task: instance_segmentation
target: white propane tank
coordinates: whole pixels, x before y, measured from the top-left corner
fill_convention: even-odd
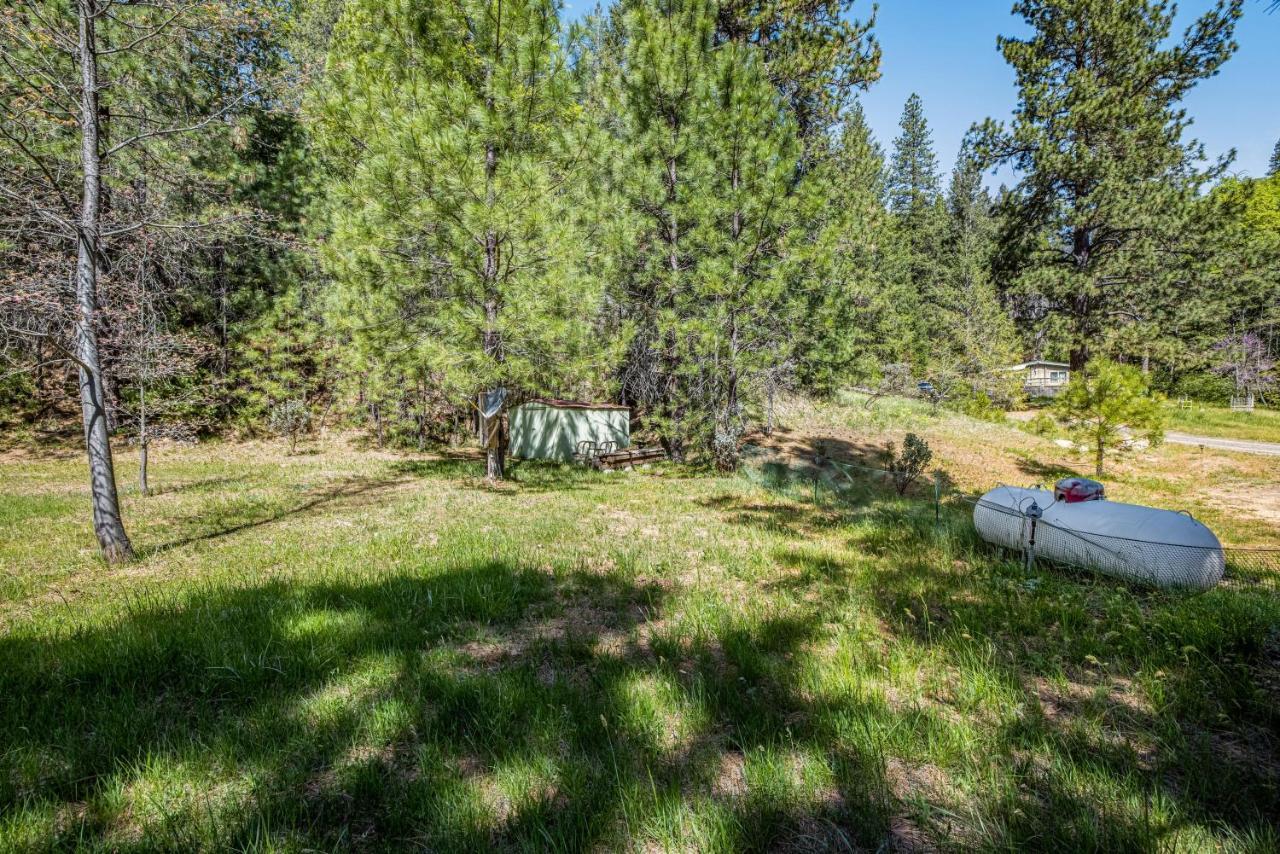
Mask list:
[[[974,509],[974,524],[979,535],[988,542],[1011,549],[1025,549],[1031,531],[1026,511],[1034,501],[1044,513],[1035,531],[1035,554],[1060,563],[1088,568],[1128,580],[1161,586],[1206,590],[1216,585],[1224,575],[1225,559],[1220,542],[1206,526],[1187,515],[1171,511],[1111,501],[1055,502],[1053,493],[1046,490],[1001,486],[981,496]]]

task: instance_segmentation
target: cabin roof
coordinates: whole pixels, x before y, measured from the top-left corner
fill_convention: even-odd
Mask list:
[[[1025,362],[1010,366],[1004,369],[1010,371],[1020,371],[1035,366],[1039,366],[1064,369],[1070,369],[1069,363],[1058,362],[1042,360],[1031,360]]]

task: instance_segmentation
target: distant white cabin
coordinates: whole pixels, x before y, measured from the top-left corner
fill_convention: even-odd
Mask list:
[[[510,415],[510,453],[518,458],[572,461],[580,443],[590,442],[597,446],[613,442],[613,450],[629,447],[630,411],[628,407],[605,403],[595,403],[550,399],[534,399],[514,408]]]
[[[1005,368],[1006,371],[1021,373],[1024,393],[1031,397],[1055,397],[1068,385],[1070,378],[1070,366],[1066,363],[1037,360],[1032,360]]]

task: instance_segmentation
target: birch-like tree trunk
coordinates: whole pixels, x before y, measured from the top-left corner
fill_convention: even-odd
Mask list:
[[[132,548],[123,524],[116,486],[97,336],[97,268],[101,190],[100,169],[97,48],[95,26],[99,11],[97,0],[78,0],[78,48],[82,85],[80,116],[82,152],[82,200],[77,240],[75,338],[76,358],[79,364],[80,398],[89,468],[94,529],[104,559],[112,563],[131,559]]]

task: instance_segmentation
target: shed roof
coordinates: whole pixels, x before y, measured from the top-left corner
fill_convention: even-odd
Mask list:
[[[597,403],[548,398],[533,398],[525,403],[532,404],[537,404],[549,407],[564,409],[607,410],[622,410],[629,411],[630,407],[612,403]]]

